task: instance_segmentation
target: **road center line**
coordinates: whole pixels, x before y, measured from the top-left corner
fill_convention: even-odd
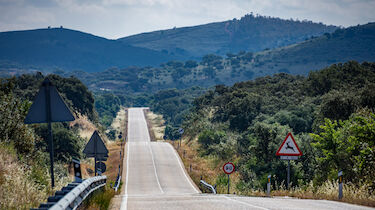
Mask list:
[[[224,196],[226,199],[236,202],[240,203],[247,206],[260,209],[265,210],[271,210],[260,206],[253,205],[245,202],[230,198],[231,197],[225,196]]]

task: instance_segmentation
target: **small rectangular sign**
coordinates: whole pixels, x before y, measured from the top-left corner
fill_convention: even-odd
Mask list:
[[[280,159],[283,160],[297,160],[298,158],[298,156],[280,156]]]

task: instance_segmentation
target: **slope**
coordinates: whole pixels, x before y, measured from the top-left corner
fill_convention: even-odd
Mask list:
[[[109,40],[104,38],[81,32],[62,28],[54,28],[52,29],[43,29],[20,31],[4,32],[0,33],[0,61],[3,65],[10,64],[10,66],[34,68],[42,67],[48,69],[58,68],[68,70],[83,70],[88,72],[101,71],[115,66],[123,68],[124,67],[134,65],[144,66],[149,65],[156,65],[160,63],[174,58],[173,56],[169,56],[152,50],[130,46],[114,40]]]
[[[266,74],[285,72],[295,74],[306,74],[310,71],[322,68],[334,63],[345,62],[351,60],[355,60],[359,62],[368,61],[375,61],[375,23],[368,23],[368,24],[351,27],[344,29],[339,29],[330,34],[326,33],[322,36],[305,41],[299,44],[281,48],[271,51],[265,51],[257,54],[253,67],[255,70],[267,72]]]
[[[332,32],[338,27],[332,26],[328,26],[321,23],[314,23],[310,21],[285,20],[278,18],[274,18],[249,14],[238,20],[237,19],[221,22],[212,23],[190,27],[175,28],[167,30],[163,30],[139,34],[118,39],[127,44],[135,46],[148,48],[170,54],[186,56],[193,58],[200,57],[206,54],[213,53],[224,55],[230,52],[236,53],[243,50],[254,52],[262,50],[266,48],[274,48],[293,44],[314,36],[320,35],[326,32]]]

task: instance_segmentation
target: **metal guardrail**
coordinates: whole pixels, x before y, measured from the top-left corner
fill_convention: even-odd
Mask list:
[[[73,189],[49,209],[54,210],[58,210],[67,209],[65,210],[75,209],[79,206],[86,197],[94,191],[104,186],[105,186],[107,178],[106,176],[97,176],[85,180],[80,184]]]
[[[116,179],[114,190],[115,188],[115,192],[117,192],[120,185],[121,177],[122,176],[118,176],[117,181]]]
[[[200,180],[200,183],[205,187],[210,190],[213,194],[216,194],[216,184],[215,187],[207,183],[203,180]]]
[[[97,176],[95,177],[89,178],[80,183],[73,182],[64,187],[60,191],[56,191],[55,195],[48,198],[48,202],[40,205],[37,209],[42,210],[42,209],[63,210],[75,210],[82,202],[84,200],[94,191],[106,185],[107,176]]]

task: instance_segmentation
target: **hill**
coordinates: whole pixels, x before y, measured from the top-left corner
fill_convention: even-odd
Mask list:
[[[375,62],[375,23],[368,24],[352,27],[345,29],[339,29],[332,33],[327,33],[319,37],[313,38],[297,44],[272,50],[268,50],[256,53],[246,52],[241,52],[237,54],[229,54],[225,57],[213,54],[205,55],[199,63],[192,60],[184,61],[170,61],[157,67],[134,67],[122,69],[116,68],[110,69],[104,72],[93,73],[75,72],[63,73],[64,77],[72,74],[79,78],[93,90],[102,90],[120,92],[152,92],[168,88],[176,88],[180,89],[194,86],[209,87],[219,84],[231,85],[237,82],[282,72],[300,75],[306,75],[312,70],[317,70],[328,66],[332,64],[354,60],[361,62],[366,61]]]
[[[285,47],[270,51],[261,52],[256,55],[252,67],[255,71],[269,74],[281,72],[286,72],[294,74],[302,74],[306,75],[309,71],[320,69],[334,63],[345,62],[351,60],[355,60],[360,62],[367,61],[375,61],[375,23],[368,23],[368,24],[351,27],[344,29],[339,29],[332,33],[326,33],[322,36],[307,40],[298,44]]]
[[[81,70],[89,72],[102,71],[111,67],[117,67],[122,68],[134,65],[142,66],[153,65],[157,65],[161,63],[175,58],[175,57],[163,54],[152,50],[130,46],[115,40],[110,40],[100,37],[78,31],[61,28],[55,28],[51,29],[43,29],[20,31],[4,32],[0,33],[0,63],[3,68],[12,69],[50,69]]]
[[[312,36],[316,36],[331,32],[338,28],[333,26],[328,26],[321,23],[314,23],[310,21],[284,20],[283,19],[249,14],[238,20],[237,19],[221,22],[212,23],[190,27],[175,28],[167,30],[163,30],[139,34],[118,39],[124,43],[134,46],[142,47],[159,51],[173,55],[180,55],[192,58],[198,58],[211,53],[222,55],[229,53],[236,53],[240,51],[246,51],[255,52],[263,50],[267,48],[275,48],[300,42]]]

